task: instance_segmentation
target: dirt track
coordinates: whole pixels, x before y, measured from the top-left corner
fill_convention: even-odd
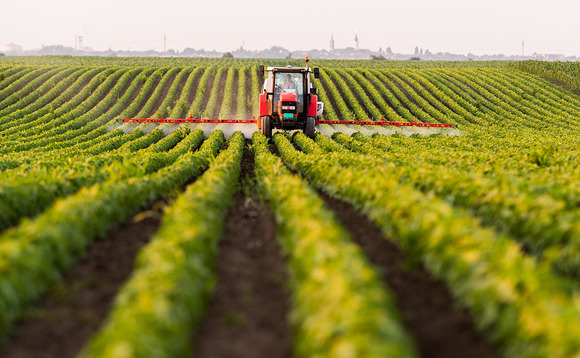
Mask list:
[[[291,358],[292,354],[291,328],[287,320],[290,307],[290,298],[286,286],[287,276],[285,262],[276,239],[276,225],[274,215],[265,204],[259,203],[255,197],[244,195],[243,190],[236,194],[234,204],[228,212],[224,237],[220,240],[217,263],[218,284],[211,305],[194,341],[194,356],[206,358],[221,357],[250,357]],[[253,158],[245,147],[241,178],[246,190],[253,180]]]

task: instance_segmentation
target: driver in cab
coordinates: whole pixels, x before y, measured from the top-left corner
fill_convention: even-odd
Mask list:
[[[282,85],[282,89],[292,89],[296,90],[297,88],[297,87],[296,83],[292,80],[292,76],[289,74],[286,75],[286,80]]]

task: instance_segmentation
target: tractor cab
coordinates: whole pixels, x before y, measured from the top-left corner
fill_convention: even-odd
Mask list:
[[[273,128],[286,129],[301,129],[310,137],[314,137],[315,133],[314,127],[322,112],[322,103],[318,101],[317,91],[311,78],[311,74],[318,79],[319,72],[318,68],[311,69],[307,67],[267,67],[267,72],[260,96],[260,118],[258,122],[258,127],[267,137],[271,137]],[[264,67],[260,65],[260,75],[265,77]]]

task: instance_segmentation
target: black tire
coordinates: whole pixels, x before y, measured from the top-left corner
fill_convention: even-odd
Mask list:
[[[315,138],[315,129],[316,119],[313,117],[307,117],[305,124],[304,130],[304,134],[310,138],[313,139]]]
[[[260,119],[262,120],[261,127],[261,131],[267,138],[271,138],[272,136],[271,117],[267,116],[265,116]]]

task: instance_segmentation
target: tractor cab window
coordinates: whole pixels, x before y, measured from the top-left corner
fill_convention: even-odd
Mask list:
[[[304,102],[304,98],[303,94],[304,90],[304,73],[289,73],[279,72],[275,74],[274,83],[274,108],[277,108],[277,103],[281,92],[289,92],[297,94],[299,112],[301,113],[303,110]]]
[[[292,92],[301,95],[303,91],[303,73],[276,73],[275,84],[275,92]]]

